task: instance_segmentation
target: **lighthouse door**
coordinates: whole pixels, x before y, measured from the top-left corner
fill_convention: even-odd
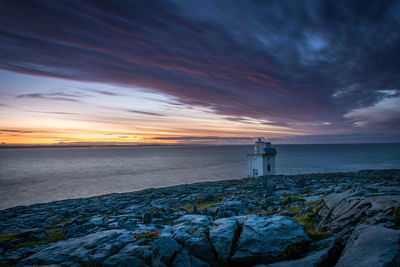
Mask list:
[[[258,176],[258,170],[257,169],[253,169],[253,178],[257,178]]]

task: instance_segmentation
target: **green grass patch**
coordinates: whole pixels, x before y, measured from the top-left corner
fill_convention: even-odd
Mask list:
[[[296,201],[302,196],[299,194],[292,194],[291,196],[292,200]]]
[[[219,196],[218,198],[212,201],[206,202],[202,202],[195,204],[197,209],[199,212],[204,209],[209,209],[214,207],[214,205],[219,204],[224,198],[224,196]],[[183,209],[189,213],[191,213],[193,204],[188,204],[183,206],[175,208],[176,211]]]
[[[5,242],[10,241],[16,239],[20,237],[20,234],[18,233],[4,233],[6,234],[1,234],[0,236],[0,240],[1,242]]]
[[[264,210],[262,211],[262,215],[267,216],[268,216],[272,215],[276,213],[276,211],[272,211]]]
[[[171,225],[175,224],[173,223],[175,222],[171,219],[167,219],[169,220],[166,220],[166,224]]]
[[[291,212],[296,213],[300,213],[301,212],[303,208],[301,207],[295,207],[291,206],[293,207],[288,207],[287,210],[289,210]]]
[[[310,238],[314,241],[318,241],[324,239],[325,239],[331,236],[330,234],[324,232],[320,232],[315,230],[316,216],[321,208],[323,207],[323,203],[319,205],[314,207],[311,212],[302,217],[295,217],[296,220],[300,223],[304,225],[305,225],[306,231],[306,232]]]
[[[142,234],[134,235],[133,241],[137,241],[144,238],[149,238],[154,240],[158,238],[159,238],[160,232],[157,230],[153,230],[155,231],[149,231]]]
[[[61,218],[56,220],[55,219],[51,225],[55,226],[55,225],[68,223],[69,222],[73,219],[71,218],[65,218],[61,219]]]
[[[318,212],[321,207],[322,209],[322,205],[317,206],[319,202],[320,203],[322,201],[319,200],[314,200],[316,201],[311,201],[306,203],[307,206],[315,206],[319,207]]]
[[[21,242],[20,242],[13,247],[13,250],[17,250],[17,249],[25,247],[36,246],[44,244],[57,242],[63,240],[67,239],[66,238],[65,234],[62,232],[61,228],[53,228],[55,229],[50,229],[45,231],[49,233],[48,235],[45,239],[39,240],[34,240],[27,238],[29,237],[24,237]]]
[[[249,209],[249,213],[252,214],[256,212],[258,212],[262,210],[262,207],[261,206],[257,206],[251,209]]]
[[[281,258],[284,261],[286,261],[298,259],[305,255],[307,251],[309,243],[305,241],[300,241],[302,242],[297,242],[290,245],[286,248]]]
[[[25,247],[36,246],[44,244],[57,242],[63,240],[67,239],[66,238],[65,234],[61,232],[57,232],[50,235],[45,239],[41,240],[26,240],[20,243],[16,244],[14,248],[15,250],[21,248]]]
[[[395,219],[395,222],[397,226],[400,226],[400,208],[398,207],[397,207],[393,209],[393,211],[392,215]]]
[[[306,231],[308,235],[313,241],[317,241],[325,239],[330,237],[331,235],[328,233],[316,231],[311,230],[307,230],[309,231]]]

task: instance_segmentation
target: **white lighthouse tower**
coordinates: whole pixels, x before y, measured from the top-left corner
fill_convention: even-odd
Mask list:
[[[260,176],[269,175],[275,175],[275,157],[277,153],[276,149],[271,147],[271,142],[263,142],[260,137],[254,146],[254,153],[248,153],[248,178],[256,178]]]

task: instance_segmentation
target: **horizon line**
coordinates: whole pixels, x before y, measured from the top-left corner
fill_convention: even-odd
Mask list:
[[[0,149],[11,149],[34,148],[80,148],[111,147],[135,147],[158,146],[168,147],[175,146],[252,146],[254,143],[242,144],[229,144],[197,143],[180,143],[162,144],[158,143],[140,144],[119,144],[72,144],[71,145],[65,144],[4,144],[0,144]],[[369,142],[371,143],[361,142],[357,143],[357,142],[338,142],[334,143],[271,143],[277,145],[359,145],[366,144],[364,145],[373,144],[400,144],[400,142]]]

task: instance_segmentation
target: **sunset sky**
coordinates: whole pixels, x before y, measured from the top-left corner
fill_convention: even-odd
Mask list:
[[[0,141],[3,145],[22,144],[96,144],[208,143],[213,144],[250,143],[255,137],[263,137],[277,143],[307,143],[400,142],[400,1],[204,1],[174,0],[144,1],[6,1],[0,1]]]

